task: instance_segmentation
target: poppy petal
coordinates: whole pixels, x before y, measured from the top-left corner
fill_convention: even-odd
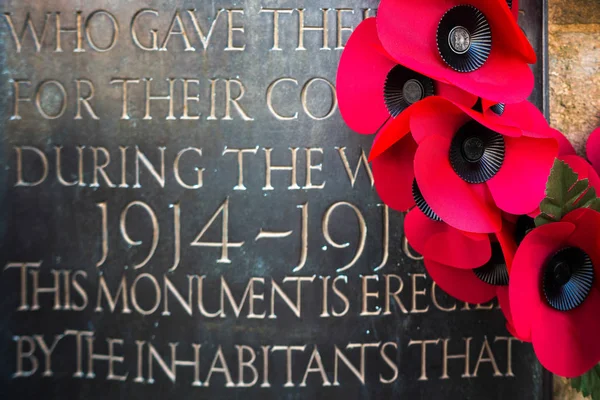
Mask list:
[[[483,114],[479,112],[463,107],[457,104],[456,106],[462,109],[464,113],[482,125],[492,130],[505,136],[514,137],[518,137],[522,136],[524,132],[521,128],[517,126],[513,126],[509,124],[505,124],[504,121],[498,118],[487,117]]]
[[[408,133],[410,132],[410,121],[412,113],[423,108],[425,113],[429,110],[433,110],[433,117],[439,116],[439,111],[434,110],[436,106],[445,107],[440,104],[447,103],[446,106],[450,113],[459,114],[458,108],[464,110],[468,110],[477,102],[477,97],[451,85],[435,81],[437,95],[428,97],[410,106],[394,119],[390,119],[379,129],[380,133],[376,141],[373,145],[370,153],[369,160],[373,160],[387,150]],[[451,104],[457,104],[453,110]],[[449,122],[445,120],[442,127]],[[462,117],[466,121],[465,117]]]
[[[373,160],[388,149],[410,131],[410,122],[412,113],[416,110],[420,113],[424,113],[424,118],[436,118],[440,117],[440,111],[436,107],[445,107],[447,113],[443,119],[444,123],[435,127],[437,132],[442,127],[446,127],[450,114],[459,115],[459,111],[458,106],[468,110],[478,101],[476,97],[453,86],[435,81],[437,95],[428,97],[410,106],[394,119],[387,122],[381,130],[376,142],[372,147],[369,159]],[[459,117],[465,122],[466,122],[466,117]],[[459,105],[453,107],[454,102]],[[463,124],[458,122],[457,127]],[[416,138],[421,138],[422,134]]]
[[[406,215],[404,222],[404,231],[410,245],[419,253],[426,258],[452,267],[464,269],[473,269],[483,265],[491,258],[491,247],[488,235],[483,234],[473,235],[466,235],[443,222],[430,220],[419,208],[415,208]]]
[[[517,248],[517,244],[514,238],[514,224],[512,224],[507,221],[503,220],[503,226],[501,231],[496,233],[496,237],[501,247],[505,262],[509,273],[511,269],[514,258]]]
[[[600,319],[596,317],[600,303],[600,292],[593,287],[588,296],[581,305],[567,312],[558,311],[543,303],[537,313],[533,315],[532,339],[534,350],[541,364],[551,372],[564,377],[574,377],[582,375],[600,361],[600,342],[598,338],[600,331]]]
[[[378,133],[373,143],[369,156],[369,161],[372,161],[389,149],[408,134],[410,133],[410,127],[409,125],[411,112],[413,107],[420,102],[414,104],[410,107],[403,111],[400,115],[393,119],[388,120]]]
[[[524,238],[515,255],[512,266],[509,284],[509,295],[514,327],[519,336],[527,339],[531,338],[532,326],[531,316],[537,313],[543,301],[541,291],[541,278],[542,270],[547,258],[560,249],[575,230],[575,224],[568,222],[557,222],[544,225],[534,229]]]
[[[460,104],[466,107],[471,108],[477,103],[478,97],[457,87],[453,85],[437,81],[435,81],[436,95],[447,99],[455,103]]]
[[[429,134],[436,134],[451,138],[462,125],[472,119],[492,130],[506,136],[519,137],[522,135],[522,130],[517,127],[501,124],[501,120],[486,117],[481,113],[468,108],[460,104],[454,103],[446,99],[437,96],[433,96],[423,100],[416,104],[411,108],[410,122],[410,128],[413,135],[418,143]]]
[[[480,280],[472,270],[467,270],[455,268],[425,258],[424,263],[428,273],[431,277],[442,290],[451,296],[459,300],[473,304],[480,304],[485,303],[493,299],[496,295],[496,286],[490,285]]]
[[[490,201],[485,184],[470,184],[461,179],[452,168],[449,159],[449,152],[451,139],[437,135],[429,135],[420,143],[415,156],[415,174],[420,190],[430,206],[442,220],[455,228],[468,232],[485,233],[495,232],[501,229],[502,225],[500,210]]]
[[[481,69],[468,73],[455,72],[443,62],[438,52],[436,36],[438,24],[445,12],[459,3],[451,0],[426,0],[416,1],[382,0],[378,9],[377,24],[380,40],[390,55],[402,65],[438,80],[450,83],[464,90],[480,97],[500,102],[513,103],[521,101],[528,97],[534,85],[533,74],[527,63],[535,63],[535,53],[508,8],[499,1],[479,0],[471,0],[463,3],[476,7],[485,15],[494,34],[494,40],[489,57]],[[398,24],[398,16],[411,16],[404,19],[402,24]]]
[[[503,221],[507,224],[512,224],[512,226],[516,225],[517,222],[520,216],[504,212],[502,214]]]
[[[519,0],[512,0],[510,5],[511,12],[516,21],[518,21],[519,11]]]
[[[421,143],[428,135],[439,135],[451,139],[459,128],[465,124],[470,119],[461,108],[446,99],[437,96],[425,99],[415,104],[411,107],[410,126],[410,130],[417,143]]]
[[[512,104],[505,104],[503,115],[497,115],[490,107],[495,103],[488,100],[483,101],[484,116],[489,122],[498,125],[506,125],[519,128],[525,135],[530,136],[538,137],[538,132],[542,132],[541,137],[548,137],[548,135],[543,133],[549,129],[548,123],[543,114],[535,105],[528,101]]]
[[[547,136],[553,138],[558,141],[559,147],[559,155],[575,155],[576,152],[573,146],[566,136],[558,130],[550,128],[546,132]]]
[[[516,332],[514,328],[510,306],[508,286],[498,286],[497,289],[497,293],[496,293],[500,307],[505,317],[506,321],[506,327],[509,332],[515,337],[520,340],[527,341],[518,337]]]
[[[547,180],[555,158],[558,152],[558,143],[553,139],[536,139],[527,137],[515,138],[505,137],[505,155],[502,167],[494,177],[486,182],[498,207],[512,214],[526,214],[534,210],[544,197]]]
[[[374,134],[390,116],[384,101],[384,87],[388,72],[398,64],[386,54],[378,38],[375,18],[370,18],[363,21],[355,30],[350,37],[342,54],[338,70],[336,87],[340,111],[345,121],[350,128],[357,132],[365,134]]]
[[[587,157],[597,171],[600,171],[600,127],[592,132],[587,141],[586,148]]]
[[[594,282],[595,286],[600,290],[600,230],[600,213],[591,209],[584,208],[580,208],[571,212],[564,217],[562,221],[572,223],[577,227],[568,239],[568,244],[575,247],[579,247],[589,255],[592,261],[594,268],[595,277]]]
[[[405,211],[415,205],[412,193],[412,186],[414,178],[414,156],[416,151],[417,145],[411,136],[407,135],[385,152],[372,161],[372,169],[377,192],[382,201],[390,207],[398,211]]]

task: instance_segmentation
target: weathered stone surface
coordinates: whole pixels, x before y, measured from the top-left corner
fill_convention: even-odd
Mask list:
[[[402,213],[384,212],[364,166],[357,168],[363,149],[367,152],[373,137],[351,133],[336,110],[332,88],[341,51],[335,44],[336,13],[330,11],[328,46],[318,28],[324,7],[355,8],[342,25],[359,24],[365,8],[377,6],[377,0],[349,1],[230,1],[216,24],[211,46],[204,52],[209,27],[216,19],[217,3],[197,0],[80,1],[76,0],[7,0],[0,2],[0,17],[10,11],[21,28],[29,11],[40,34],[46,16],[50,24],[41,52],[30,37],[19,54],[5,22],[0,33],[2,70],[0,108],[0,156],[6,168],[0,169],[2,266],[11,263],[0,279],[0,396],[4,399],[278,399],[376,399],[419,398],[452,399],[545,399],[545,375],[528,344],[510,340],[501,311],[493,304],[479,306],[459,304],[435,287],[416,258],[402,248]],[[85,38],[85,52],[74,52],[75,33],[63,32],[62,52],[54,51],[54,23],[59,12],[65,28],[74,28],[78,10],[85,18],[100,9],[111,12],[120,27],[119,43],[112,51],[96,52]],[[95,83],[94,120],[84,107],[84,117],[77,120],[74,100],[63,116],[58,82],[65,83],[70,100],[76,98],[75,78]],[[522,0],[524,28],[539,53],[543,46],[539,2]],[[107,46],[107,34],[110,21],[104,13],[89,26],[97,48]],[[139,42],[151,49],[154,32],[163,51],[146,50],[132,44],[131,21],[140,9],[147,9],[139,26]],[[259,12],[266,6],[288,8],[281,17],[279,50],[273,50],[273,14]],[[347,354],[351,365],[365,366],[364,381],[345,365],[340,365],[339,384],[335,374],[337,348]],[[29,79],[33,84],[23,86],[20,119],[14,116],[14,79]],[[537,84],[533,99],[540,107],[544,93],[541,61],[535,68]],[[115,299],[120,282],[127,282],[114,310],[100,288],[104,281]],[[302,47],[297,44],[299,19],[304,13],[311,28]],[[40,343],[50,343],[60,340],[48,365]],[[37,100],[34,94],[48,78],[54,86]],[[254,355],[260,380],[251,381],[250,355]],[[199,37],[189,14],[198,15],[205,36]],[[186,79],[197,97],[197,103],[183,95]],[[194,49],[183,40],[180,24],[191,32]],[[161,153],[166,159],[166,183],[160,179]],[[349,309],[331,287],[332,281],[347,298]],[[35,263],[21,275],[18,262]],[[123,81],[133,79],[125,102]],[[23,168],[17,167],[18,158],[28,147]],[[17,185],[19,170],[30,184]],[[273,94],[267,88],[284,78]],[[171,25],[176,27],[172,37],[164,35]],[[62,164],[54,156],[64,149]],[[21,293],[23,275],[30,280]],[[200,117],[185,119],[185,110]],[[202,172],[204,181],[191,189]],[[36,284],[45,290],[32,296]],[[276,169],[267,168],[271,154]],[[20,353],[25,365],[14,362]],[[238,153],[246,166],[242,174]]]
[[[554,387],[553,396],[554,400],[583,400],[584,398],[583,396],[570,386],[569,382],[567,379],[560,377],[554,377]]]
[[[598,15],[600,15],[600,2],[597,0],[549,0],[549,19],[550,23],[555,25],[558,24],[583,24],[598,23]]]
[[[551,125],[565,133],[582,155],[585,151],[585,142],[590,132],[600,125],[600,2],[596,0],[549,0],[549,66],[550,98],[550,119]],[[568,380],[560,377],[554,377],[554,398],[562,400],[579,400],[584,398],[570,387]]]
[[[579,151],[583,151],[586,139],[590,132],[600,125],[600,25],[551,25],[549,34],[550,98],[551,125],[566,134]],[[600,21],[600,12],[597,17]]]

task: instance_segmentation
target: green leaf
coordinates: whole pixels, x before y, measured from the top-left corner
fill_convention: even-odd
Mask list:
[[[563,161],[556,159],[549,176],[546,187],[546,197],[540,204],[540,214],[535,220],[536,227],[549,223],[559,221],[568,213],[578,208],[590,208],[600,212],[600,201],[594,188],[590,187],[588,179],[579,180],[577,174]]]
[[[589,187],[589,189],[585,193],[578,201],[578,207],[582,208],[589,207],[594,201],[598,200],[595,189],[593,187]]]
[[[600,212],[600,198],[597,198],[596,196],[596,198],[588,202],[584,207],[586,207],[594,210]],[[590,191],[593,191],[593,188],[591,188]]]
[[[573,388],[579,392],[584,396],[591,396],[591,400],[600,400],[600,365],[596,365],[590,370],[584,374],[579,377],[574,378],[570,380],[570,383]]]

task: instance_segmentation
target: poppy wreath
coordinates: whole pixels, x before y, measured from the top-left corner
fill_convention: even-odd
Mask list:
[[[423,256],[425,269],[440,288],[457,299],[471,303],[484,303],[496,298],[506,319],[507,330],[520,340],[531,342],[540,363],[551,372],[570,378],[575,389],[600,400],[600,319],[594,317],[600,309],[600,198],[600,128],[591,134],[587,144],[587,160],[577,155],[569,140],[560,132],[550,127],[542,112],[527,100],[535,83],[529,64],[536,63],[536,54],[517,23],[518,3],[514,0],[381,0],[377,17],[365,19],[353,32],[341,56],[336,80],[340,112],[348,126],[357,133],[374,135],[370,156],[376,191],[387,206],[405,214],[404,232],[410,246]]]

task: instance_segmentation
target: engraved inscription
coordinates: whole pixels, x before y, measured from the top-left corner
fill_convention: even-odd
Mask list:
[[[0,52],[5,99],[0,108],[3,137],[0,188],[4,193],[0,290],[3,294],[0,351],[6,355],[0,389],[9,398],[86,398],[90,400],[126,395],[132,398],[229,398],[242,389],[246,398],[363,398],[478,397],[481,386],[503,393],[516,381],[529,394],[539,392],[532,381],[531,350],[506,331],[497,299],[484,304],[466,304],[450,297],[428,277],[418,253],[409,246],[403,231],[404,214],[381,203],[369,157],[372,136],[351,133],[341,118],[336,89],[336,68],[350,37],[361,22],[377,15],[378,0],[320,3],[315,1],[173,2],[99,2],[7,0],[0,5]],[[447,39],[456,52],[468,51],[471,37],[457,26]],[[403,87],[403,97],[412,104],[424,97],[423,85],[411,79]]]

